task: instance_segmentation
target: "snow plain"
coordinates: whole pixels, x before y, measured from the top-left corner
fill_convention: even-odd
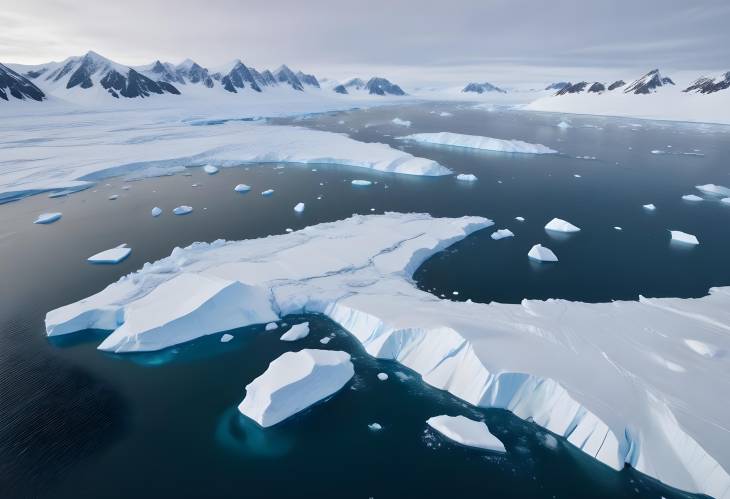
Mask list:
[[[519,140],[507,140],[481,136],[468,135],[449,132],[438,132],[436,133],[419,133],[401,137],[397,139],[426,144],[470,148],[497,152],[529,154],[555,154],[557,151],[543,145],[529,143]]]
[[[396,361],[421,374],[423,381],[476,406],[502,408],[566,438],[569,443],[616,470],[629,465],[672,486],[725,499],[730,498],[730,423],[724,393],[730,392],[728,355],[702,356],[685,341],[699,342],[715,352],[730,352],[730,288],[712,288],[707,296],[696,299],[647,299],[590,304],[560,300],[525,300],[520,304],[452,302],[417,289],[410,278],[424,260],[470,234],[493,224],[481,217],[433,218],[429,215],[385,213],[321,224],[288,234],[237,242],[195,243],[120,279],[95,295],[46,314],[46,334],[55,335],[90,329],[113,330],[98,348],[118,352],[154,350],[249,324],[265,323],[293,313],[323,313],[352,334],[371,356]],[[222,305],[229,313],[217,312]]]
[[[448,439],[461,445],[493,451],[502,453],[507,452],[502,442],[490,432],[486,424],[483,422],[472,420],[461,415],[455,416],[442,415],[431,417],[426,421],[429,426]]]

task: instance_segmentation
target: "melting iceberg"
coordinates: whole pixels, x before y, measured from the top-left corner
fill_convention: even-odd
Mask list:
[[[699,242],[696,236],[681,231],[675,230],[670,230],[671,236],[671,240],[680,243],[692,245],[699,245]]]
[[[518,140],[506,140],[480,136],[469,135],[447,132],[439,132],[437,133],[422,133],[399,137],[400,140],[407,140],[425,144],[442,145],[510,153],[537,154],[554,154],[558,152],[541,144],[533,144]]]
[[[687,201],[696,202],[703,201],[703,198],[699,196],[692,194],[687,194],[689,195],[684,195],[683,194],[682,199]]]
[[[173,213],[176,215],[185,215],[191,213],[193,210],[193,208],[184,204],[173,209]]]
[[[351,183],[354,186],[368,186],[372,185],[372,182],[368,180],[354,179],[356,180],[352,180]]]
[[[545,230],[550,231],[568,233],[572,233],[580,231],[580,228],[564,220],[558,218],[554,218],[545,226]]]
[[[298,202],[294,207],[294,211],[298,213],[302,213],[303,212],[305,208],[305,204],[302,202]]]
[[[532,247],[528,253],[528,257],[531,259],[542,262],[557,262],[558,259],[554,252],[548,248],[544,247],[540,244],[537,244]]]
[[[308,321],[303,323],[294,325],[286,332],[280,337],[280,340],[290,342],[299,340],[307,337],[310,331]]]
[[[261,192],[261,195],[264,196],[269,196],[273,195],[274,191],[273,189],[268,189],[266,190]]]
[[[410,127],[412,123],[412,122],[407,120],[403,120],[397,117],[392,120],[393,124],[406,127]]]
[[[58,220],[62,217],[62,213],[58,212],[53,212],[49,213],[41,213],[33,223],[36,224],[50,224]]]
[[[162,213],[162,209],[158,207],[153,207],[151,210],[151,216],[155,217],[159,217]]]
[[[484,422],[472,420],[461,415],[455,416],[442,415],[431,417],[426,421],[429,426],[448,439],[457,443],[465,446],[483,449],[503,453],[507,451],[501,441],[490,432],[487,426]]]
[[[212,175],[218,173],[219,169],[212,165],[208,164],[204,166],[203,169],[207,174]]]
[[[115,264],[120,262],[127,258],[131,252],[131,249],[126,244],[122,244],[114,248],[100,252],[88,258],[87,261],[98,264]]]
[[[459,174],[456,176],[457,180],[463,181],[467,181],[472,182],[477,180],[477,177],[473,174]]]
[[[271,363],[265,372],[246,386],[246,396],[238,407],[239,411],[263,427],[270,427],[292,416],[339,391],[354,376],[354,367],[347,352],[311,349],[304,349],[298,352],[286,352]]]
[[[699,185],[695,188],[707,194],[719,196],[730,196],[730,188],[724,186],[713,184],[707,184],[703,185]]]
[[[247,192],[251,190],[251,187],[245,184],[238,184],[234,187],[234,191],[241,193]]]
[[[643,208],[650,211],[654,211],[656,208],[657,207],[653,204],[647,204],[643,205]]]
[[[490,235],[491,239],[496,240],[498,240],[506,238],[514,237],[514,233],[513,233],[508,229],[499,229]]]

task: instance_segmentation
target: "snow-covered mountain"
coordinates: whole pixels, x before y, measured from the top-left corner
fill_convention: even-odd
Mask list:
[[[624,93],[645,94],[653,93],[658,89],[665,86],[670,85],[674,86],[675,84],[671,78],[662,76],[658,69],[654,69],[633,82],[624,90]]]
[[[41,101],[45,99],[45,94],[35,85],[25,77],[0,63],[0,99],[7,101],[14,99],[22,100],[29,99],[36,101]]]
[[[675,85],[672,79],[668,77],[662,76],[657,68],[644,75],[627,86],[624,80],[617,80],[608,85],[601,82],[594,82],[582,81],[577,83],[563,82],[556,84],[549,85],[546,90],[554,89],[558,85],[562,86],[556,93],[557,96],[572,94],[589,93],[597,93],[610,92],[625,87],[624,93],[629,93],[641,95],[655,92],[662,87]]]
[[[730,71],[729,71],[715,77],[702,77],[693,82],[690,86],[682,92],[691,92],[705,94],[713,93],[730,88]]]
[[[568,86],[572,84],[571,83],[566,81],[562,81],[560,82],[556,82],[549,84],[546,88],[545,86],[545,90],[550,91],[552,90],[559,91]]]
[[[476,93],[481,94],[489,92],[507,93],[506,91],[488,82],[479,83],[471,82],[464,87],[462,91],[464,93]]]
[[[354,91],[365,92],[371,95],[386,96],[384,95],[402,96],[406,95],[402,88],[385,78],[379,77],[372,77],[366,82],[360,78],[353,78],[342,84],[337,85],[332,89],[336,92],[342,94],[348,94]]]

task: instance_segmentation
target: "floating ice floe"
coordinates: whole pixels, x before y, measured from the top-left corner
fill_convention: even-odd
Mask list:
[[[368,186],[372,185],[372,181],[366,180],[356,179],[351,181],[352,186]]]
[[[656,206],[653,204],[647,204],[643,205],[643,207],[644,209],[652,211],[656,209]]]
[[[574,174],[573,176],[576,178],[581,178],[581,175],[579,174]]]
[[[279,423],[339,391],[354,376],[354,368],[348,353],[340,351],[304,349],[298,352],[287,352],[271,362],[266,371],[246,386],[246,396],[237,408],[243,414],[265,428]]]
[[[447,132],[439,132],[437,133],[424,133],[414,134],[398,138],[398,139],[412,141],[419,143],[460,147],[508,153],[537,154],[554,154],[558,152],[541,144],[533,144],[518,140],[506,140],[487,137],[462,134]]]
[[[294,207],[294,211],[298,213],[302,213],[303,212],[305,208],[305,204],[302,202],[298,202]]]
[[[576,159],[591,160],[597,160],[597,157],[593,156],[584,155],[582,156],[578,155],[580,156],[576,156]]]
[[[328,344],[331,340],[332,338],[328,336],[320,339],[320,343],[324,345]]]
[[[730,188],[724,186],[713,184],[706,184],[704,185],[700,185],[696,186],[696,190],[697,189],[704,193],[719,196],[730,196]]]
[[[477,180],[477,177],[473,174],[457,174],[456,179],[460,181],[465,181],[472,182]]]
[[[219,342],[226,343],[230,341],[234,338],[232,335],[226,333],[222,335]]]
[[[613,228],[618,231],[622,231],[623,230],[622,227],[618,226],[614,226]]]
[[[449,117],[453,116],[453,114],[449,112],[442,112],[438,114],[440,115],[438,116],[443,117]]]
[[[491,239],[496,240],[498,240],[506,238],[514,237],[514,233],[512,232],[508,229],[499,229],[490,235]]]
[[[484,422],[472,420],[461,415],[455,416],[442,415],[429,418],[426,423],[432,428],[445,437],[450,440],[464,446],[483,449],[503,453],[507,451],[499,439],[491,434],[487,426]]]
[[[50,224],[58,220],[62,217],[62,212],[52,212],[48,213],[41,213],[33,223],[36,224]]]
[[[671,240],[674,241],[685,244],[694,245],[699,245],[699,241],[694,235],[686,233],[682,231],[670,230],[671,236]]]
[[[729,204],[730,206],[730,197],[724,197],[726,198],[722,198],[720,201],[725,204]]]
[[[273,189],[268,189],[266,190],[261,192],[261,195],[264,196],[269,196],[273,195],[274,191]]]
[[[193,208],[184,204],[173,209],[173,214],[178,215],[185,215],[191,213],[193,210]]]
[[[719,395],[730,358],[722,353],[712,360],[696,353],[682,341],[689,336],[725,352],[730,351],[730,338],[723,330],[730,308],[730,287],[712,288],[707,296],[691,299],[663,298],[590,304],[563,300],[523,300],[519,304],[477,303],[441,299],[414,286],[413,274],[424,261],[473,233],[494,224],[482,217],[436,218],[426,214],[385,213],[351,218],[307,227],[296,232],[243,241],[200,243],[175,249],[169,257],[148,264],[92,296],[49,312],[44,323],[49,337],[94,328],[112,331],[99,349],[120,352],[157,350],[210,334],[277,320],[279,316],[308,313],[323,314],[349,332],[370,356],[399,363],[420,375],[419,380],[478,407],[504,409],[565,439],[566,443],[618,471],[628,465],[673,487],[725,499],[730,488],[730,435],[727,431],[727,400]],[[668,365],[681,366],[685,372],[668,370]],[[673,364],[659,363],[654,354]],[[720,382],[718,391],[706,389]],[[192,281],[177,282],[188,275]]]
[[[568,123],[564,121],[562,121],[555,126],[559,127],[557,128],[566,129],[573,127]]]
[[[580,231],[580,228],[564,220],[558,218],[554,218],[545,226],[545,230],[555,232],[572,233]]]
[[[542,262],[557,262],[558,260],[557,256],[549,248],[545,247],[544,248],[541,244],[537,244],[532,247],[528,253],[528,257],[531,259]]]
[[[126,259],[131,252],[131,249],[126,244],[122,244],[114,248],[100,252],[86,259],[88,262],[100,264],[116,264]]]
[[[275,322],[270,322],[265,325],[265,331],[272,331],[278,329],[279,325]]]
[[[307,337],[310,331],[308,322],[301,323],[291,326],[291,328],[280,337],[280,340],[285,341],[296,341]]]
[[[203,167],[203,169],[207,174],[212,175],[218,173],[219,169],[216,167],[212,165],[208,164]]]
[[[383,372],[381,372],[377,374],[377,378],[381,381],[385,381],[388,380],[388,374]]]
[[[108,200],[115,200],[119,198],[119,195],[115,194],[108,196]]]
[[[370,424],[368,424],[368,428],[372,431],[376,432],[382,430],[382,425],[376,422]]]
[[[158,207],[153,207],[150,212],[152,217],[159,217],[162,213],[162,209]]]
[[[407,120],[403,120],[399,118],[395,117],[392,121],[393,124],[406,127],[410,127],[412,123],[411,121]]]
[[[689,194],[687,195],[683,195],[681,199],[692,202],[696,202],[703,201],[703,198],[699,196],[693,194]]]
[[[241,193],[243,193],[247,192],[251,190],[251,187],[245,184],[238,184],[234,187],[234,191]]]
[[[515,217],[515,220],[522,222],[526,221],[525,220],[525,218],[520,216],[516,216],[518,217]]]

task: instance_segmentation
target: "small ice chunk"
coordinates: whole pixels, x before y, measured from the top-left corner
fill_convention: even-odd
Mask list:
[[[352,180],[351,183],[354,186],[368,186],[372,185],[372,182],[368,180],[364,180],[356,179],[354,180]]]
[[[354,375],[354,368],[349,354],[342,351],[304,349],[298,352],[287,352],[270,363],[266,371],[246,386],[246,396],[238,407],[239,412],[250,418],[263,427],[270,427],[298,413],[312,405],[334,394],[344,387]]]
[[[688,201],[695,202],[704,201],[702,200],[704,199],[699,196],[692,194],[687,194],[689,195],[684,195],[683,194],[682,199]]]
[[[153,207],[150,213],[152,214],[150,215],[154,217],[158,217],[161,215],[162,211],[162,209],[158,207]]]
[[[328,336],[320,339],[320,343],[325,345],[329,343],[330,342],[332,338]]]
[[[229,334],[225,333],[227,334],[223,334],[220,339],[220,342],[225,343],[226,343],[232,340],[233,338],[233,336]]]
[[[623,230],[622,227],[618,226],[614,226],[613,228],[618,231],[622,231]]]
[[[514,234],[508,229],[500,229],[492,233],[490,237],[494,240],[499,240],[505,238],[514,237]]]
[[[694,245],[699,245],[699,241],[694,235],[683,232],[682,231],[670,230],[671,236],[671,240],[674,241],[685,244]]]
[[[440,117],[449,117],[453,116],[453,114],[449,112],[445,112],[445,111],[439,114]]]
[[[287,228],[286,227],[285,232],[289,233],[293,232],[293,229],[291,228]]]
[[[306,322],[294,325],[285,333],[280,337],[280,340],[285,341],[296,341],[300,339],[307,337],[310,331],[309,328],[309,322]]]
[[[506,452],[504,445],[498,438],[491,434],[487,426],[484,422],[472,420],[461,415],[455,416],[442,415],[433,417],[426,421],[429,426],[448,439],[461,445],[493,451],[502,453]]]
[[[412,123],[410,122],[412,121],[404,120],[401,119],[397,117],[392,120],[393,124],[406,127],[410,127]]]
[[[193,208],[184,204],[173,209],[173,213],[176,215],[185,215],[191,213],[193,210]]]
[[[376,422],[369,424],[368,427],[370,430],[376,432],[382,430],[382,425]]]
[[[296,204],[294,208],[294,211],[298,213],[302,213],[303,212],[305,208],[305,204],[302,202],[300,202]]]
[[[216,167],[212,165],[208,164],[203,167],[203,169],[207,174],[212,175],[218,173],[219,169]]]
[[[62,217],[62,213],[58,212],[53,212],[49,213],[41,213],[33,223],[36,224],[50,224],[58,220]]]
[[[651,211],[655,210],[656,208],[654,204],[647,204],[643,205],[643,209],[644,208]]]
[[[126,244],[122,244],[114,248],[100,252],[86,259],[88,262],[102,264],[116,264],[126,259],[131,252],[131,249]]]
[[[273,195],[274,191],[273,189],[268,189],[262,192],[261,193],[262,196],[269,196]]]
[[[720,200],[722,203],[730,205],[730,197],[725,197]]]
[[[581,178],[581,175],[579,174],[574,174],[573,176],[576,178]]]
[[[456,176],[457,180],[463,181],[467,181],[472,182],[477,180],[476,176],[472,174],[459,174]]]
[[[118,199],[119,195],[115,194],[108,196],[109,201],[110,200],[114,200]]]
[[[130,188],[130,186],[126,185],[125,185],[120,188],[123,190],[129,190]]]
[[[526,221],[525,220],[525,218],[520,216],[516,216],[518,217],[515,217],[515,220],[522,222]]]
[[[265,325],[265,331],[270,331],[278,329],[278,324],[274,322],[270,322]]]
[[[245,184],[238,184],[234,187],[234,191],[241,193],[243,193],[247,192],[251,190],[251,187]]]
[[[571,125],[568,123],[564,121],[562,121],[556,125],[558,128],[565,129],[571,128]]]
[[[554,218],[545,226],[545,230],[550,231],[567,233],[571,233],[580,231],[580,228],[564,220],[558,218]]]
[[[699,185],[694,187],[702,192],[713,195],[724,196],[730,196],[730,188],[719,185],[713,184],[707,184],[703,185]]]
[[[558,445],[558,441],[553,435],[549,434],[545,434],[543,437],[543,441],[546,447],[553,450],[557,449]]]
[[[534,260],[544,262],[557,262],[558,260],[557,256],[548,248],[544,247],[540,244],[535,244],[528,253],[528,257]]]
[[[385,381],[388,380],[388,374],[383,372],[381,372],[377,374],[377,378],[381,381]]]

